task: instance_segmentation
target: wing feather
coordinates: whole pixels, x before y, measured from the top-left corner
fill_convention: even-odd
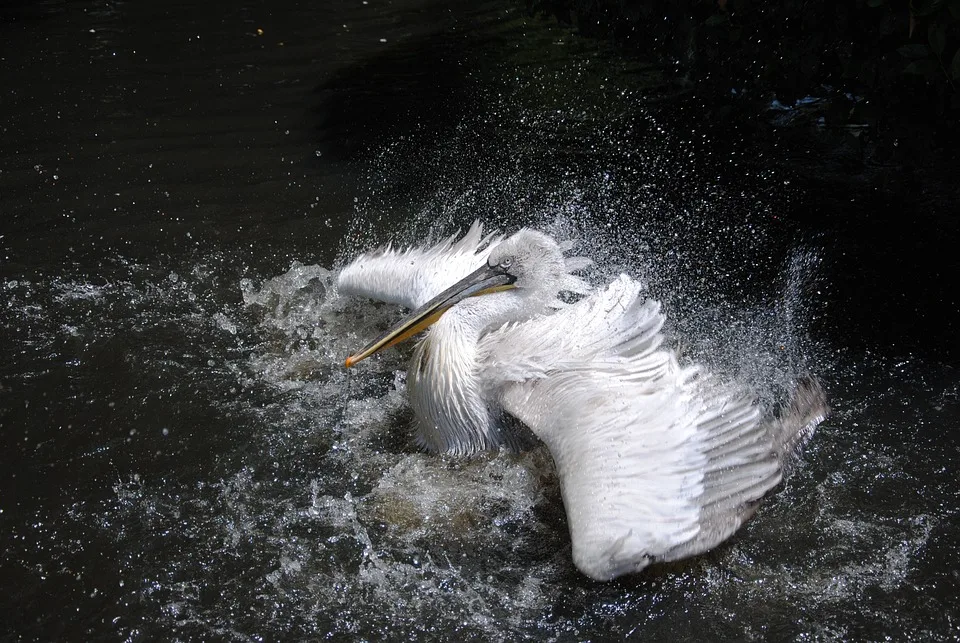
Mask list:
[[[503,240],[500,234],[484,234],[482,223],[475,221],[464,236],[458,240],[456,234],[435,245],[428,247],[416,247],[398,250],[389,245],[360,255],[340,272],[337,283],[341,294],[362,296],[415,309],[480,266],[493,248]]]
[[[574,563],[586,574],[601,581],[641,569],[653,561],[674,560],[702,553],[728,538],[752,515],[763,496],[779,483],[795,442],[809,434],[826,413],[822,391],[801,390],[802,409],[791,406],[786,418],[764,423],[752,396],[734,388],[722,386],[696,367],[681,368],[673,352],[661,348],[662,315],[656,302],[640,302],[638,283],[623,276],[606,289],[548,317],[506,326],[480,341],[490,363],[489,380],[499,376],[502,408],[529,426],[547,445],[556,463],[572,538]]]
[[[622,275],[605,289],[594,291],[592,295],[551,314],[522,322],[508,324],[483,336],[479,343],[479,362],[489,376],[491,386],[496,386],[499,381],[521,381],[543,375],[550,371],[572,369],[593,360],[620,362],[626,359],[634,360],[632,375],[648,374],[651,378],[663,368],[664,355],[655,352],[662,340],[659,331],[663,323],[659,302],[643,299],[639,296],[641,285],[626,275]]]

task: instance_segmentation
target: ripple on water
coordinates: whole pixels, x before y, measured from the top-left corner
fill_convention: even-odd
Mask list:
[[[73,428],[118,425],[123,437],[105,436],[71,471],[98,481],[111,464],[140,472],[107,482],[100,497],[76,498],[65,514],[41,508],[30,530],[17,529],[13,556],[28,566],[42,552],[57,564],[36,563],[49,576],[56,564],[75,570],[87,604],[116,613],[119,626],[147,633],[246,638],[273,633],[402,637],[435,634],[491,639],[590,637],[598,633],[693,639],[704,634],[764,639],[772,635],[853,638],[893,631],[935,635],[954,622],[949,604],[959,581],[940,561],[955,555],[957,485],[952,476],[958,412],[955,373],[913,360],[826,358],[805,337],[803,299],[816,282],[816,252],[801,247],[785,267],[779,298],[738,307],[708,302],[689,320],[675,321],[673,332],[688,341],[684,349],[776,400],[788,379],[809,366],[797,356],[814,355],[833,391],[835,414],[810,445],[806,462],[733,541],[700,558],[603,585],[588,582],[573,569],[557,480],[548,453],[541,447],[519,455],[501,453],[461,459],[419,454],[412,445],[403,373],[407,351],[390,351],[347,373],[342,357],[397,318],[390,306],[341,298],[333,286],[334,270],[301,264],[261,282],[241,282],[242,303],[213,295],[222,258],[214,256],[194,269],[124,266],[113,279],[9,281],[3,321],[49,352],[77,346],[81,362],[126,372],[124,386],[104,395],[103,414]],[[589,226],[555,216],[543,226],[592,246]],[[120,568],[93,573],[83,541],[115,552]],[[670,285],[639,257],[637,264],[650,282]],[[118,594],[96,579],[113,575],[123,584]]]

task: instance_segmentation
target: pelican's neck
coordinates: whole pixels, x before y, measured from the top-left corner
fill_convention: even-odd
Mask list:
[[[409,398],[417,417],[417,441],[424,447],[432,451],[466,454],[497,448],[505,444],[513,444],[510,436],[504,433],[493,408],[488,403],[479,378],[478,343],[484,333],[514,318],[518,312],[516,302],[505,296],[510,293],[496,293],[466,300],[447,311],[430,329],[426,337],[416,348],[407,377]]]
[[[548,303],[556,297],[556,292],[543,292],[527,290],[508,290],[497,293],[468,298],[460,302],[440,318],[437,324],[446,323],[475,342],[486,332],[499,328],[508,322],[523,321],[544,312]]]
[[[525,320],[545,310],[545,303],[538,292],[511,290],[465,299],[446,312],[430,329],[415,351],[407,377],[410,400],[417,417],[417,442],[432,451],[466,454],[498,448],[503,445],[516,446],[515,439],[501,426],[495,401],[490,400],[481,380],[479,342],[482,336],[508,322]]]

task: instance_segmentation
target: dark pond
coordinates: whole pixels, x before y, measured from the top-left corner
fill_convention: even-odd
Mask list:
[[[841,173],[835,158],[809,157],[763,128],[724,129],[704,116],[713,112],[663,69],[524,14],[521,2],[437,3],[428,1],[215,2],[12,2],[0,6],[0,581],[0,638],[7,640],[401,640],[947,640],[960,633],[960,480],[960,386],[957,375],[954,202],[913,175],[877,186]],[[458,459],[421,454],[412,446],[404,394],[404,351],[394,351],[346,374],[341,360],[397,314],[390,307],[344,300],[331,287],[334,270],[359,252],[389,239],[411,245],[447,236],[477,218],[506,232],[530,224],[569,240],[598,261],[590,277],[599,282],[623,270],[642,277],[671,314],[669,336],[683,354],[750,385],[771,408],[798,373],[817,372],[829,390],[834,414],[820,429],[798,471],[733,540],[705,556],[606,584],[590,582],[573,568],[557,482],[546,450]]]

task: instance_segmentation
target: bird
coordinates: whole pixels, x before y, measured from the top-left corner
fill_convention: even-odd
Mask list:
[[[413,312],[345,360],[348,368],[382,350],[426,332],[415,347],[407,372],[408,396],[416,418],[415,441],[428,452],[466,455],[488,450],[521,448],[510,416],[524,425],[548,448],[558,473],[575,566],[590,579],[606,581],[642,570],[650,564],[680,560],[706,552],[731,537],[796,464],[800,450],[829,412],[823,388],[814,376],[799,378],[789,400],[775,413],[763,414],[754,395],[744,386],[722,380],[700,364],[683,364],[663,340],[664,315],[660,301],[642,296],[642,283],[623,273],[603,287],[594,287],[577,274],[592,263],[588,258],[567,255],[573,245],[526,227],[509,236],[486,234],[477,220],[460,239],[456,234],[434,245],[401,249],[388,245],[360,255],[338,272],[337,289],[344,296],[361,296],[400,305]]]

